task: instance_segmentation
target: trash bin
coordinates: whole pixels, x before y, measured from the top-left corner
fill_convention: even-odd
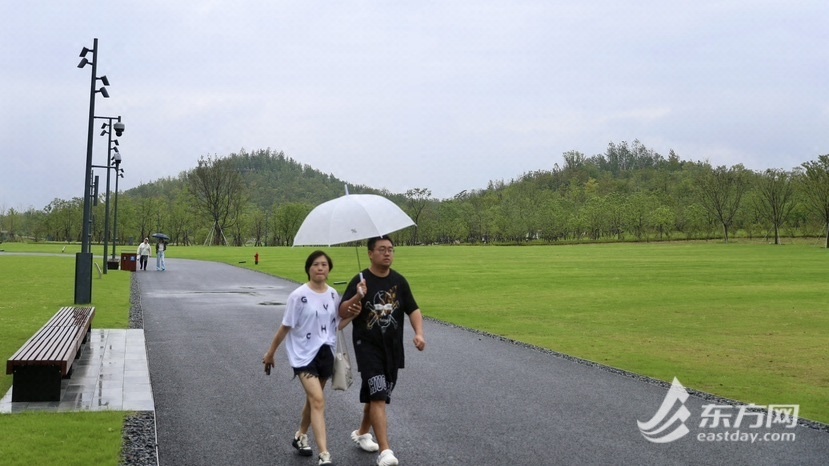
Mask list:
[[[126,271],[136,272],[137,254],[135,253],[121,253],[121,260],[120,267],[121,265],[121,270]]]
[[[107,269],[110,270],[118,270],[119,268],[119,261],[116,259],[112,258],[107,260]]]

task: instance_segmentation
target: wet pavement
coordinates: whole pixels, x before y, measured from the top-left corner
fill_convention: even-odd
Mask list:
[[[119,411],[154,411],[154,404],[145,344],[144,331],[139,329],[93,329],[88,342],[84,345],[80,358],[74,362],[71,377],[61,380],[61,401],[47,402],[11,402],[12,387],[0,401],[0,413],[14,413],[26,411],[49,411],[53,412],[114,410]]]

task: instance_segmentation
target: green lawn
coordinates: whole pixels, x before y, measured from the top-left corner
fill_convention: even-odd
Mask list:
[[[758,404],[801,404],[800,416],[829,424],[829,310],[829,288],[825,283],[829,252],[812,243],[777,246],[743,243],[695,243],[622,244],[508,247],[397,247],[395,268],[408,277],[425,316],[495,334],[666,381],[676,376],[687,387],[746,402]],[[9,356],[61,305],[72,304],[75,245],[68,246],[62,257],[0,257],[0,281],[5,299],[0,304],[0,352]],[[218,261],[304,282],[304,260],[314,248],[272,248],[172,247],[168,251],[168,259],[184,258]],[[130,273],[110,271],[103,279],[93,278],[93,302],[99,309],[95,327],[126,327]],[[368,264],[364,247],[325,247],[335,262],[331,283],[348,281],[358,270],[358,255],[363,267]],[[61,253],[62,245],[20,245],[3,243],[0,249]],[[5,393],[12,379],[7,375],[0,385]],[[17,422],[1,417],[4,429]],[[254,264],[254,254],[259,252],[260,264]],[[59,415],[41,415],[50,420]]]
[[[58,413],[29,412],[11,415],[0,415],[0,430],[2,437],[0,444],[0,465],[75,465],[79,466],[100,465],[116,465],[120,463],[120,453],[122,442],[122,432],[126,413],[110,411],[96,412]]]
[[[0,415],[0,464],[19,465],[46,464],[86,465],[93,464],[118,464],[120,457],[122,426],[128,413],[120,412],[55,413],[37,412],[11,415]],[[72,305],[74,298],[74,252],[68,247],[62,257],[0,256],[0,353],[4,362],[62,306]],[[130,273],[110,273],[99,279],[96,272],[93,279],[93,304],[97,308],[93,328],[128,328]],[[8,251],[25,249],[40,250],[56,248],[52,245],[35,247],[4,243],[0,247]],[[0,396],[5,395],[12,383],[12,376],[4,373],[0,380]],[[61,245],[53,252],[60,253]]]
[[[408,276],[424,315],[670,382],[675,375],[687,387],[758,405],[800,403],[802,417],[829,423],[829,288],[824,284],[829,252],[812,243],[777,246],[762,243],[677,243],[507,247],[398,247],[395,268]],[[225,262],[298,281],[304,280],[303,261],[313,248],[271,248],[171,247],[168,256]],[[325,247],[335,261],[331,282],[347,281],[358,269],[358,253],[363,267],[368,265],[364,247]],[[253,264],[255,252],[260,253],[260,265]]]

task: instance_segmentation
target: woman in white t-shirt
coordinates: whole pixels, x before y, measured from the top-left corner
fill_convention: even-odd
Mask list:
[[[324,413],[325,401],[323,390],[328,379],[332,376],[337,330],[346,326],[351,319],[341,319],[338,314],[340,297],[336,290],[328,286],[327,278],[334,265],[331,259],[324,251],[313,251],[306,260],[305,269],[309,282],[300,286],[289,295],[281,325],[263,359],[266,374],[270,375],[270,369],[275,366],[274,354],[284,339],[289,363],[306,393],[306,401],[303,409],[299,431],[295,434],[292,444],[302,456],[311,456],[312,452],[308,443],[307,430],[311,426],[319,451],[319,465],[331,464],[331,456],[327,449],[327,443]],[[351,301],[359,302],[360,295],[365,293],[365,281],[358,284],[358,293]]]

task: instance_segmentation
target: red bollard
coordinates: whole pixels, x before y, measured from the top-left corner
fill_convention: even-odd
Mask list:
[[[259,255],[257,251],[254,256],[255,260],[255,264],[258,265],[259,261]]]

